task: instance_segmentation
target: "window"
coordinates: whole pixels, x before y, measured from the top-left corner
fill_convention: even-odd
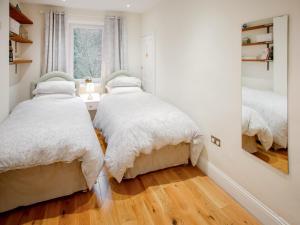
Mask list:
[[[76,25],[72,24],[71,27],[71,36],[72,40],[71,53],[71,69],[73,73],[75,79],[85,79],[86,77],[99,78],[101,74],[102,48],[102,35],[103,31],[102,26],[77,25]]]

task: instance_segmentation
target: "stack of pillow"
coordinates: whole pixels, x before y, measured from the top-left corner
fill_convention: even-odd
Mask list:
[[[142,92],[141,85],[141,81],[139,78],[127,76],[125,75],[120,75],[122,76],[118,76],[109,81],[106,85],[106,89],[108,93],[113,94],[131,93],[134,92]]]

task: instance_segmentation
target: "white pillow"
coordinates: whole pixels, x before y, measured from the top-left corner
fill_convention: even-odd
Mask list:
[[[111,80],[107,83],[107,86],[111,88],[118,87],[141,87],[141,80],[139,78],[126,76],[119,76]]]
[[[142,92],[142,89],[139,87],[119,87],[111,88],[106,86],[107,92],[110,94],[122,94],[127,93]]]
[[[130,74],[125,70],[121,70],[114,72],[108,75],[107,74],[106,80],[108,81],[114,79],[115,77],[122,76],[122,75],[125,76],[130,76]]]
[[[47,94],[65,94],[74,95],[76,90],[74,81],[48,81],[46,82],[42,82],[38,83],[36,88],[33,92],[34,95]]]

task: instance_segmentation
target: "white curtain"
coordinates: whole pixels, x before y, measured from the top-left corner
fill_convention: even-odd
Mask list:
[[[103,40],[102,61],[101,84],[101,92],[104,92],[105,81],[107,76],[112,73],[119,70],[127,70],[127,38],[125,22],[123,18],[118,16],[106,16],[104,22]]]
[[[45,14],[45,29],[44,56],[42,70],[42,75],[49,72],[54,71],[61,71],[66,72],[66,17],[64,13],[51,11]]]

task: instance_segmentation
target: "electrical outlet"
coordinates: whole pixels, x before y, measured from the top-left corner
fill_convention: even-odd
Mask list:
[[[215,140],[215,144],[219,147],[221,146],[221,142],[220,139],[216,138]]]
[[[215,137],[211,135],[211,143],[215,144]]]
[[[211,136],[211,142],[219,147],[221,146],[221,140],[218,138],[212,135]]]

